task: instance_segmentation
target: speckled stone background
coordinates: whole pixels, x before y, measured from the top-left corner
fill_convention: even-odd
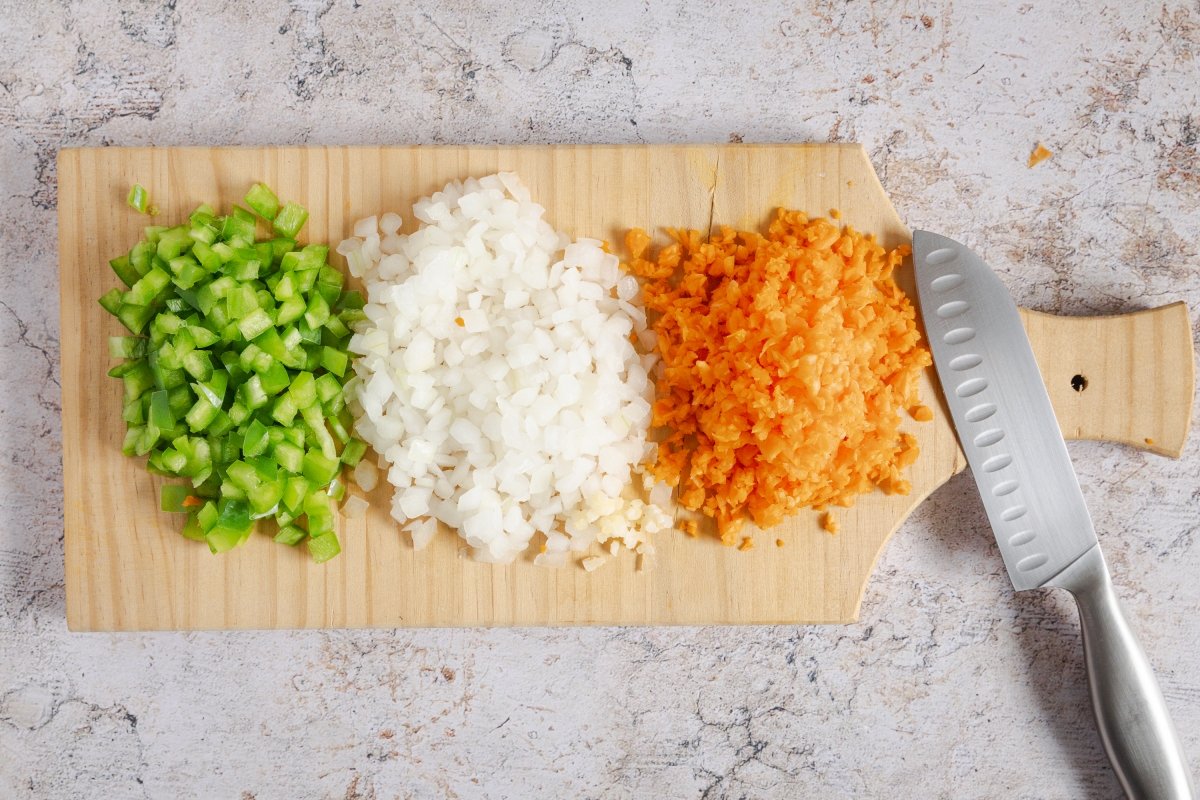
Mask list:
[[[0,797],[7,798],[797,798],[1120,798],[1088,710],[1074,610],[1067,597],[1011,591],[969,476],[960,476],[933,496],[890,542],[855,625],[843,627],[307,632],[71,636],[64,626],[57,317],[55,152],[62,146],[114,144],[863,141],[902,217],[977,246],[1003,274],[1023,305],[1068,313],[1116,312],[1183,299],[1200,317],[1200,4],[1189,2],[1030,2],[995,11],[991,2],[766,3],[610,2],[276,2],[0,2],[0,438]],[[1158,673],[1194,767],[1200,768],[1200,436],[1177,462],[1110,445],[1070,445],[1124,600]],[[1024,161],[1039,140],[1056,154],[1032,170]]]

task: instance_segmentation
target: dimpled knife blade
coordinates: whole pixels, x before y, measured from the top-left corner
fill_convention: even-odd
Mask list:
[[[921,311],[937,372],[959,441],[970,465],[1012,583],[1018,591],[1040,587],[1097,543],[1097,537],[1048,395],[1016,307],[1007,289],[982,259],[952,239],[918,230],[913,239],[914,265]]]
[[[1187,759],[1151,667],[1121,609],[1057,421],[1016,306],[1000,280],[976,254],[948,238],[916,230],[913,242],[914,265],[921,310],[936,369],[959,441],[967,457],[1013,585],[1018,590],[1051,587],[1070,590],[1079,608],[1089,691],[1102,741],[1122,785],[1131,800],[1192,800],[1193,786]]]

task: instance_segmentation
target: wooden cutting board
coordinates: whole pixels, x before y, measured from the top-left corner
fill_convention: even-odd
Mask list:
[[[453,179],[510,169],[521,174],[555,226],[576,236],[599,236],[617,244],[629,226],[760,226],[779,205],[821,214],[838,207],[844,221],[894,247],[909,240],[909,233],[890,204],[862,148],[855,145],[782,145],[776,146],[457,147],[176,149],[114,148],[64,150],[58,159],[67,618],[71,630],[104,630],[607,624],[841,623],[855,620],[867,579],[883,544],[916,504],[965,465],[929,371],[920,391],[937,416],[931,424],[908,423],[923,452],[911,471],[911,496],[868,495],[840,516],[841,532],[835,537],[819,531],[814,513],[805,513],[759,539],[757,548],[745,553],[674,533],[659,536],[655,567],[640,573],[629,553],[594,571],[484,565],[466,559],[458,538],[444,531],[426,551],[416,553],[387,513],[387,492],[377,488],[367,518],[339,522],[344,554],[326,565],[314,565],[306,554],[256,534],[246,546],[220,557],[178,535],[179,517],[157,511],[159,479],[147,474],[142,461],[122,457],[121,384],[109,377],[105,338],[121,331],[95,300],[118,282],[105,262],[133,245],[147,219],[124,206],[128,186],[140,181],[161,210],[155,223],[178,224],[201,201],[225,210],[258,180],[311,211],[304,237],[337,245],[357,218],[392,209],[409,218],[411,203]],[[1028,313],[1025,320],[1066,437],[1107,439],[1178,456],[1188,430],[1192,396],[1192,340],[1185,306],[1104,319],[1068,319]],[[1077,393],[1070,384],[1076,374],[1086,377],[1087,388]]]

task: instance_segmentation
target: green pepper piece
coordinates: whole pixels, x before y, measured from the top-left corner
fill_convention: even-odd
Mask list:
[[[260,216],[268,220],[273,220],[277,216],[280,206],[279,199],[271,189],[262,183],[256,183],[248,191],[244,198],[245,203]]]
[[[181,535],[185,538],[195,541],[205,541],[205,534],[199,521],[198,515],[193,513],[189,513],[187,520],[181,531]]]
[[[110,266],[119,279],[127,286],[132,286],[141,277],[141,273],[136,270],[130,262],[128,255],[122,255],[109,261]]]
[[[149,424],[162,431],[175,427],[175,418],[170,408],[167,390],[157,390],[150,395],[150,403]]]
[[[252,411],[264,407],[269,401],[269,397],[263,387],[262,380],[259,375],[255,374],[250,377],[239,389],[239,394],[246,408]]]
[[[244,435],[242,450],[243,455],[248,458],[260,455],[266,450],[269,443],[268,428],[255,418],[249,424]]]
[[[137,281],[122,298],[123,302],[128,305],[145,306],[149,305],[171,282],[171,275],[156,265]]]
[[[200,350],[194,350],[185,354],[182,359],[183,369],[194,378],[199,381],[207,381],[213,376],[213,367],[208,352]]]
[[[139,360],[134,362],[129,362],[133,365],[122,377],[124,388],[124,401],[127,403],[138,398],[155,385],[155,377],[146,360]]]
[[[323,486],[330,482],[339,472],[341,465],[335,458],[329,458],[320,451],[316,450],[307,450],[304,456],[302,474],[312,482],[319,486]]]
[[[108,338],[109,357],[126,359],[144,357],[146,353],[146,339],[141,337],[114,336]]]
[[[263,390],[269,395],[273,396],[288,388],[291,379],[287,371],[281,363],[274,361],[269,368],[260,374]]]
[[[256,309],[243,317],[238,323],[238,329],[246,340],[251,340],[265,332],[273,326],[273,322],[268,314],[260,308],[255,308]]]
[[[111,314],[117,315],[122,304],[122,298],[124,293],[118,288],[113,288],[99,298],[99,304],[107,311]]]
[[[305,208],[293,202],[287,202],[279,211],[273,220],[273,227],[276,233],[294,239],[308,218],[308,213]]]
[[[294,546],[304,539],[306,535],[305,531],[294,525],[286,524],[281,526],[279,531],[274,538],[275,542],[287,545]]]
[[[300,294],[281,300],[276,317],[276,324],[281,326],[290,324],[301,318],[307,310],[306,304]]]
[[[314,537],[310,536],[306,541],[308,551],[315,563],[324,563],[338,555],[341,551],[340,544],[335,533],[331,531]]]
[[[326,427],[326,420],[320,407],[314,403],[301,410],[301,414],[321,449],[322,455],[327,459],[336,462],[338,457],[333,439]]]
[[[225,241],[253,242],[255,235],[256,224],[255,217],[248,211],[235,205],[230,213],[226,218],[219,238]]]
[[[315,404],[317,400],[316,380],[311,372],[301,372],[294,377],[288,390],[288,394],[297,409],[305,409]]]
[[[283,505],[294,513],[298,514],[302,511],[304,499],[310,491],[311,485],[307,479],[299,475],[293,475],[287,479],[282,499]]]
[[[283,492],[283,482],[279,480],[273,480],[263,482],[246,492],[252,515],[257,518],[272,515],[276,512]]]
[[[221,412],[220,408],[212,404],[206,398],[200,397],[186,414],[185,419],[193,433],[204,431],[213,423]]]
[[[191,488],[184,485],[176,484],[164,484],[161,489],[160,496],[160,507],[162,511],[172,513],[183,513],[188,512],[188,508],[184,506],[184,501],[191,496]]]
[[[277,266],[280,263],[283,256],[295,248],[297,242],[292,238],[278,236],[270,240],[272,247],[272,263]]]
[[[282,468],[294,474],[299,474],[303,471],[305,450],[301,447],[287,441],[283,441],[275,445],[272,450],[272,454]]]
[[[147,190],[139,184],[135,183],[130,189],[127,198],[127,205],[140,213],[146,214],[149,213],[149,200]]]
[[[342,463],[348,466],[352,467],[358,464],[366,453],[367,447],[365,443],[357,439],[351,439],[346,444],[342,451],[341,458]]]
[[[187,228],[182,225],[164,230],[157,242],[156,255],[161,259],[168,262],[190,248],[194,243]]]
[[[344,375],[349,362],[347,352],[336,350],[330,347],[323,347],[321,357],[321,366],[330,372],[340,377]],[[328,398],[321,398],[324,400]]]

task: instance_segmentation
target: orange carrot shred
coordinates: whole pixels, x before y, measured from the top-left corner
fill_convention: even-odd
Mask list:
[[[667,430],[651,469],[657,478],[678,489],[679,504],[714,518],[723,544],[737,545],[739,530],[748,518],[766,530],[805,507],[850,506],[856,496],[876,489],[901,494],[912,487],[900,474],[919,454],[916,438],[899,430],[901,412],[910,408],[916,419],[923,415],[917,392],[918,376],[931,362],[916,325],[914,308],[892,277],[911,249],[905,245],[887,251],[872,237],[824,219],[780,209],[764,234],[721,227],[708,241],[696,230],[667,230],[673,243],[652,253],[649,234],[636,228],[626,234],[627,270],[641,278],[645,305],[651,313],[663,370],[657,382],[652,424]]]
[[[1043,161],[1052,157],[1053,152],[1040,143],[1038,143],[1029,156],[1027,165],[1030,169]]]
[[[187,508],[203,506],[205,501],[200,497],[192,495],[188,495],[182,501],[181,506]]]

